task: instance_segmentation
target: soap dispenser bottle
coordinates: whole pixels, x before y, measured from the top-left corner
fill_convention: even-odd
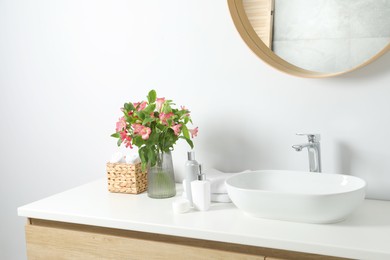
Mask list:
[[[199,168],[199,164],[195,159],[195,153],[194,151],[191,151],[187,152],[188,159],[185,164],[185,179],[184,183],[185,187],[185,192],[187,200],[189,201],[191,206],[193,205],[192,193],[191,186],[191,182],[197,179],[198,172]]]
[[[197,180],[191,182],[192,195],[193,203],[196,209],[203,211],[205,211],[209,209],[211,201],[211,191],[210,187],[211,187],[210,183],[207,179],[206,181],[206,176],[202,171],[202,167],[203,166],[199,165],[199,169],[197,177]]]

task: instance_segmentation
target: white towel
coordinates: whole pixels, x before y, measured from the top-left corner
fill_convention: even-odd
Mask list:
[[[232,202],[230,198],[227,193],[211,193],[210,196],[210,200],[213,202],[229,203]],[[187,200],[186,192],[186,181],[184,178],[183,183],[183,188],[184,192],[182,194],[182,198]]]
[[[121,152],[117,152],[113,154],[112,154],[110,159],[109,162],[112,163],[123,163],[125,162],[125,158],[123,154]]]
[[[125,158],[126,162],[126,163],[131,164],[136,164],[141,162],[140,158],[138,154],[127,154]]]
[[[227,193],[225,182],[227,178],[239,173],[243,173],[241,172],[233,173],[225,173],[213,168],[212,168],[204,170],[207,180],[209,180],[211,185],[211,201],[214,202],[230,203],[232,201]],[[186,180],[183,180],[183,186],[184,192],[186,186],[185,184]],[[187,193],[183,192],[183,198],[186,198],[186,194]],[[246,170],[242,172],[246,172],[250,171],[251,170]]]
[[[251,170],[246,170],[241,172],[231,173],[222,172],[216,169],[212,168],[205,170],[206,177],[211,183],[211,193],[224,194],[228,193],[227,192],[227,191],[225,183],[226,179],[238,173],[247,172]]]
[[[228,194],[226,193],[211,193],[210,196],[210,200],[213,202],[228,203],[232,202]],[[183,192],[182,197],[182,198],[187,200],[187,197],[185,192]]]

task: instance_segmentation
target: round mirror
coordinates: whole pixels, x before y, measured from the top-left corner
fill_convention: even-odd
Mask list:
[[[390,48],[390,0],[228,0],[229,9],[235,25],[241,36],[254,53],[273,67],[290,74],[303,77],[329,77],[347,73],[370,63],[387,52]]]

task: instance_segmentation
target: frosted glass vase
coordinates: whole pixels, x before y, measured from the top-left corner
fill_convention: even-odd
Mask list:
[[[176,191],[174,173],[172,158],[171,152],[158,153],[156,165],[148,168],[148,186],[147,193],[150,198],[160,199],[172,197],[176,195]]]

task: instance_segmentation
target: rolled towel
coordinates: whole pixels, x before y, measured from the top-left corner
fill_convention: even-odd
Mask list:
[[[112,154],[110,159],[109,162],[112,163],[124,163],[125,161],[124,155],[120,152],[115,152],[117,153]]]
[[[207,175],[207,179],[210,180],[211,184],[211,193],[223,194],[227,194],[227,189],[225,183],[226,179],[234,175],[235,174],[244,172],[248,172],[250,170],[241,171],[243,172],[230,173],[222,172],[216,169],[212,168],[206,170],[205,171]]]
[[[127,154],[125,158],[126,162],[126,163],[131,164],[136,164],[140,162],[141,162],[140,158],[138,154]]]
[[[231,201],[231,200],[227,193],[211,193],[211,201],[214,202],[230,203]],[[183,190],[185,191],[186,187],[185,182],[186,184],[186,180],[184,178],[183,183]],[[185,192],[182,193],[182,198],[185,199],[187,199],[186,192]]]
[[[246,172],[250,171],[251,170],[246,170],[241,172],[231,173],[225,173],[213,168],[210,168],[205,170],[206,175],[211,184],[211,201],[213,202],[217,202],[228,203],[232,202],[229,196],[228,195],[226,185],[225,183],[226,179],[239,173]],[[186,180],[183,180],[183,189],[185,190],[186,185],[185,184]],[[183,192],[183,198],[186,198],[185,192]]]

